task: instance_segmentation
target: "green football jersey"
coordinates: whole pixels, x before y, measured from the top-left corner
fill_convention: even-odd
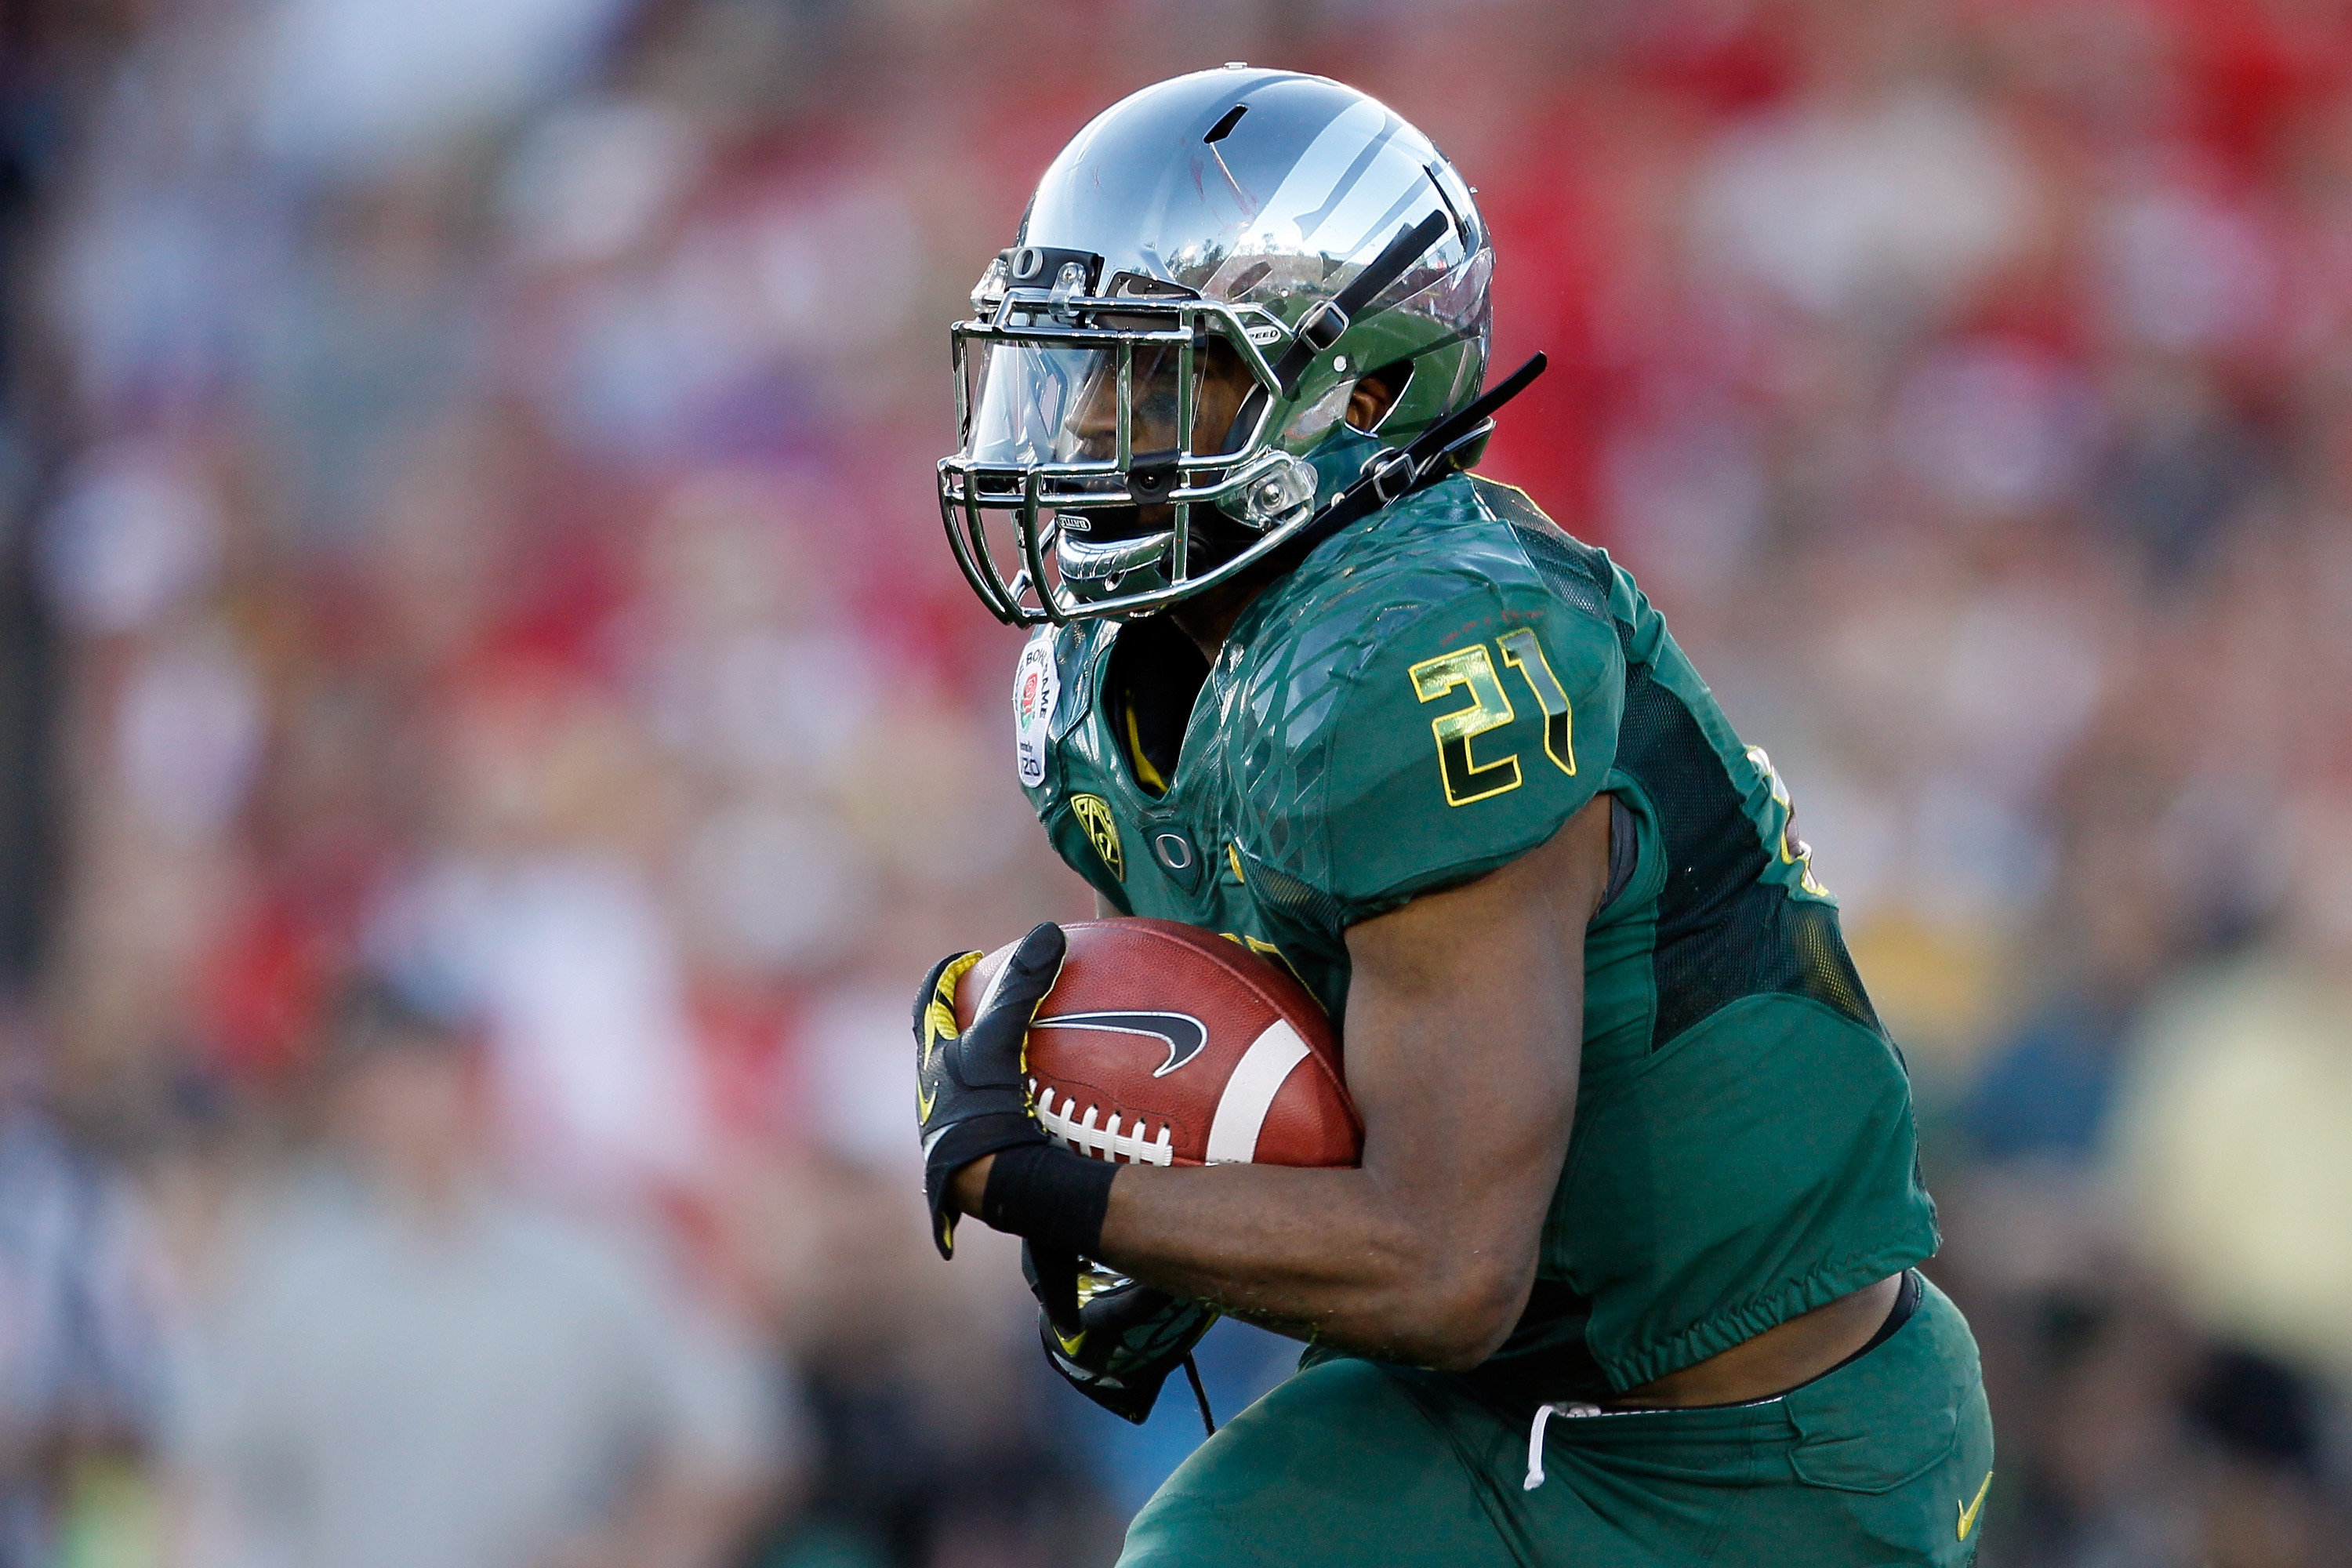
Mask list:
[[[1150,697],[1137,663],[1198,657],[1163,625],[1089,623],[1040,630],[1022,653],[1014,693],[1020,779],[1059,854],[1118,910],[1218,931],[1289,966],[1338,1020],[1349,986],[1346,929],[1426,892],[1474,879],[1540,845],[1601,791],[1617,797],[1632,868],[1588,931],[1581,1068],[1572,1142],[1544,1228],[1537,1289],[1518,1331],[1481,1373],[1562,1397],[1633,1388],[1929,1257],[1937,1246],[1933,1207],[1917,1177],[1909,1084],[1846,955],[1832,900],[1813,879],[1784,790],[1762,752],[1742,744],[1656,613],[1622,567],[1557,529],[1517,489],[1459,475],[1349,526],[1244,609],[1157,759],[1136,726]],[[1352,443],[1318,462],[1347,473],[1362,454]]]

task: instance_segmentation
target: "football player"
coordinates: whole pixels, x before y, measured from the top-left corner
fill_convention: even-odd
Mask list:
[[[1050,1142],[1028,1113],[1021,1039],[1062,958],[1058,927],[1030,933],[960,1035],[949,1004],[978,952],[943,960],[917,999],[921,1128],[935,1241],[946,1252],[960,1214],[1026,1238],[1054,1363],[1090,1395],[1136,1419],[1216,1311],[1305,1339],[1299,1372],[1199,1447],[1132,1523],[1123,1564],[1958,1564],[1974,1557],[1993,1452],[1976,1349],[1962,1315],[1916,1269],[1938,1246],[1903,1063],[1873,1012],[1766,753],[1743,742],[1626,571],[1552,525],[1522,493],[1471,474],[1493,412],[1538,366],[1485,393],[1493,251],[1470,189],[1427,139],[1377,101],[1328,79],[1235,66],[1160,82],[1108,109],[1059,154],[954,333],[963,444],[940,466],[946,531],[977,594],[1002,620],[1035,626],[1016,674],[1016,766],[1049,837],[1110,912],[1169,918],[1232,935],[1294,969],[1343,1027],[1347,1079],[1365,1129],[1360,1168],[1114,1166]]]

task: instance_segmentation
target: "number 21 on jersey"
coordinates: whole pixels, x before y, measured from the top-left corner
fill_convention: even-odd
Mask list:
[[[1449,805],[1458,807],[1516,789],[1523,781],[1517,752],[1481,762],[1472,754],[1475,738],[1512,723],[1517,717],[1486,644],[1479,643],[1412,664],[1408,670],[1418,701],[1427,703],[1466,687],[1470,702],[1432,720],[1443,784]],[[1543,747],[1550,762],[1570,776],[1576,774],[1570,705],[1532,629],[1520,627],[1495,640],[1504,664],[1518,673],[1544,717]]]

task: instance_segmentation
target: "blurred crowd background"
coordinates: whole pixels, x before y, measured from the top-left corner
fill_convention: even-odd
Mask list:
[[[1186,1398],[1136,1433],[1049,1380],[1012,1258],[982,1235],[943,1267],[923,1239],[904,1058],[908,990],[933,957],[1088,907],[1024,817],[1003,700],[1016,640],[971,601],[938,535],[931,464],[953,441],[945,331],[1049,155],[1095,111],[1146,80],[1234,58],[1327,71],[1428,129],[1476,187],[1497,236],[1497,362],[1549,350],[1553,372],[1508,413],[1487,467],[1633,565],[1749,738],[1779,763],[1880,1007],[1909,1053],[1948,1246],[1933,1266],[1983,1340],[2001,1448],[1982,1549],[1987,1568],[2294,1568],[2347,1563],[2352,1359],[2352,5],[2333,0],[13,0],[0,21],[0,1564],[194,1568],[946,1568],[1108,1563],[1126,1516],[1198,1436]],[[1281,1342],[1226,1326],[1206,1352],[1221,1415],[1281,1374]]]

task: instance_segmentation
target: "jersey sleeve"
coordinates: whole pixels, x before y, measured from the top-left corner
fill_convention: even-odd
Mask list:
[[[1290,870],[1318,889],[1322,907],[1342,930],[1426,892],[1476,878],[1543,844],[1601,790],[1614,761],[1624,686],[1624,658],[1612,625],[1545,593],[1482,584],[1421,608],[1373,639],[1368,656],[1336,686],[1318,729],[1319,774],[1313,788],[1293,792],[1295,820],[1265,823],[1265,837],[1290,845]]]

